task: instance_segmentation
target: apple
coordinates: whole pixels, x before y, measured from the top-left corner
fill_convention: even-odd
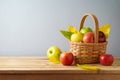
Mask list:
[[[71,41],[74,42],[79,42],[83,40],[83,34],[79,32],[75,33],[74,32],[71,36]]]
[[[113,58],[112,54],[104,54],[100,56],[100,64],[105,66],[109,66],[112,65],[114,61],[114,56]]]
[[[92,29],[89,27],[84,27],[79,31],[83,34],[84,34],[88,32],[92,32]]]
[[[83,41],[85,43],[93,43],[94,41],[94,33],[92,32],[86,32],[88,33],[84,34]]]
[[[51,62],[55,62],[58,61],[58,63],[60,59],[61,49],[59,47],[55,46],[52,46],[48,48],[47,52],[47,56]]]
[[[72,53],[70,52],[63,52],[60,56],[60,61],[63,65],[67,66],[72,64],[74,60],[74,57]]]
[[[101,31],[99,31],[99,37],[98,41],[99,43],[106,42],[106,38],[104,33]]]

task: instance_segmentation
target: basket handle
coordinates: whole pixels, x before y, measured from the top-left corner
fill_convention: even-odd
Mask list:
[[[96,43],[98,43],[98,39],[99,31],[99,25],[97,17],[93,14],[87,13],[84,15],[83,16],[80,23],[80,27],[79,32],[81,30],[84,24],[85,20],[87,16],[90,16],[94,22],[94,30],[95,28],[94,36],[95,40],[93,41]]]

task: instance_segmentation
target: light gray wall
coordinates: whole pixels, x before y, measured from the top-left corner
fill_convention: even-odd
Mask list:
[[[112,24],[111,25],[111,34],[108,40],[109,44],[107,49],[107,53],[111,53],[115,56],[120,56],[120,29],[120,0],[0,0],[0,55],[3,56],[46,56],[46,51],[50,46],[55,45],[59,46],[60,47],[62,51],[68,51],[69,49],[69,44],[68,40],[63,37],[59,32],[59,30],[64,29],[68,30],[67,29],[68,24],[73,25],[77,28],[79,28],[79,23],[81,18],[84,13],[93,13],[97,16],[99,20],[99,24],[102,25],[108,23]],[[92,29],[93,27],[93,23],[91,20],[87,20],[85,25],[90,25]]]

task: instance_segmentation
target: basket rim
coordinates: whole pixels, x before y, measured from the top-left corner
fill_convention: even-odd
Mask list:
[[[88,43],[78,42],[74,42],[70,41],[70,44],[74,44],[83,45],[107,45],[108,43],[108,41],[100,43]]]

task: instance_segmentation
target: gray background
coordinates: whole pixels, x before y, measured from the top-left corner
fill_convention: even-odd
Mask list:
[[[113,54],[115,56],[120,56],[120,29],[120,4],[120,0],[0,0],[0,56],[46,56],[46,50],[51,46],[55,45],[61,48],[62,51],[68,51],[69,49],[69,44],[68,40],[63,37],[59,32],[59,30],[63,29],[67,30],[67,26],[70,25],[74,25],[78,30],[79,26],[79,23],[81,18],[84,13],[93,13],[98,17],[99,21],[99,25],[104,25],[102,24],[110,23],[111,25],[111,34],[108,40],[109,44],[107,48],[107,53]],[[92,28],[93,28],[93,24],[92,20],[88,18],[85,24]]]

